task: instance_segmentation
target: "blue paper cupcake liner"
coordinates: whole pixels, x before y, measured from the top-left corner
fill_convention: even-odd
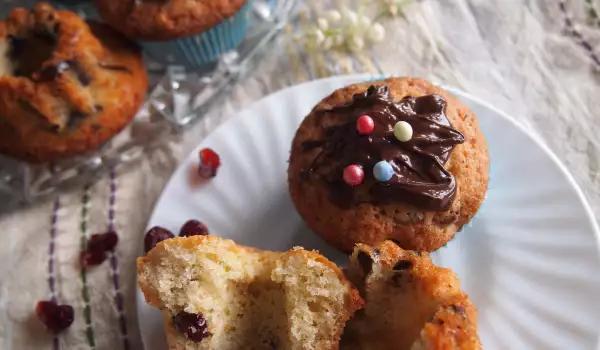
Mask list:
[[[249,1],[237,14],[211,29],[200,34],[164,42],[139,42],[145,52],[151,59],[160,63],[167,64],[180,65],[192,68],[200,67],[217,61],[222,54],[236,48],[242,41],[246,35],[249,26],[252,1]]]

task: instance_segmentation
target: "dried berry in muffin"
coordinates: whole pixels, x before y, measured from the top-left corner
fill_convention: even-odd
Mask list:
[[[197,314],[185,312],[179,312],[173,316],[173,323],[176,329],[184,335],[188,339],[196,342],[200,342],[209,335],[207,323],[205,319],[202,314]]]

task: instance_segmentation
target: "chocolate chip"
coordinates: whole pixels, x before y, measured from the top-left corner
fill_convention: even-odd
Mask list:
[[[464,307],[460,305],[451,305],[450,308],[451,310],[459,315],[464,318],[466,317],[466,311]]]
[[[378,257],[381,255],[381,251],[377,248],[374,248],[372,251],[373,256]]]
[[[411,261],[405,260],[400,260],[394,265],[392,269],[395,271],[400,271],[412,268],[413,264]]]
[[[362,251],[358,253],[357,258],[359,263],[365,274],[369,274],[371,272],[372,268],[373,261],[370,255]]]

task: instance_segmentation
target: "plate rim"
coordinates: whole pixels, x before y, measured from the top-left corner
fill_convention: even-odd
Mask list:
[[[596,245],[596,253],[600,258],[600,226],[589,202],[583,191],[569,170],[558,157],[542,139],[526,126],[510,115],[481,98],[451,85],[437,82],[430,77],[422,77],[437,86],[446,90],[458,98],[462,96],[471,100],[490,110],[505,119],[534,142],[547,155],[563,174],[569,184],[574,190],[583,207],[594,237]],[[367,81],[372,81],[396,77],[410,77],[405,75],[375,74],[346,74],[332,76],[303,82],[298,84],[292,85],[266,95],[240,110],[236,111],[232,117],[226,120],[202,138],[193,149],[180,159],[176,167],[165,184],[146,221],[146,225],[143,234],[147,231],[150,223],[155,215],[158,205],[166,191],[184,166],[186,162],[209,137],[234,122],[243,114],[253,109],[265,100],[284,94],[290,90],[304,87],[313,84],[317,85],[336,80],[348,81],[347,85],[352,84],[351,81],[358,83],[362,80]],[[136,316],[139,321],[141,306],[146,304],[145,299],[138,285],[137,272],[135,276],[136,288]],[[138,321],[138,327],[143,349],[150,349],[146,343],[145,332],[142,328],[142,323]],[[596,347],[600,350],[600,330],[599,328],[596,343]],[[140,252],[143,252],[143,238],[139,243]]]

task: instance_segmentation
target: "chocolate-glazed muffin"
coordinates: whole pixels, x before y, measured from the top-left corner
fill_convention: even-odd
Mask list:
[[[32,9],[17,8],[13,10],[8,18],[0,23],[0,152],[11,157],[30,162],[48,162],[81,154],[97,148],[125,127],[133,118],[143,102],[148,84],[148,78],[139,48],[121,34],[106,25],[82,20],[73,12],[56,10],[47,3],[39,3]]]
[[[447,243],[476,213],[485,197],[488,182],[489,160],[486,142],[474,114],[454,96],[422,79],[404,78],[391,78],[386,80],[356,84],[337,90],[318,104],[300,125],[293,142],[288,172],[289,190],[295,206],[310,228],[340,250],[350,253],[356,243],[375,245],[387,239],[393,240],[406,250],[433,251]]]

